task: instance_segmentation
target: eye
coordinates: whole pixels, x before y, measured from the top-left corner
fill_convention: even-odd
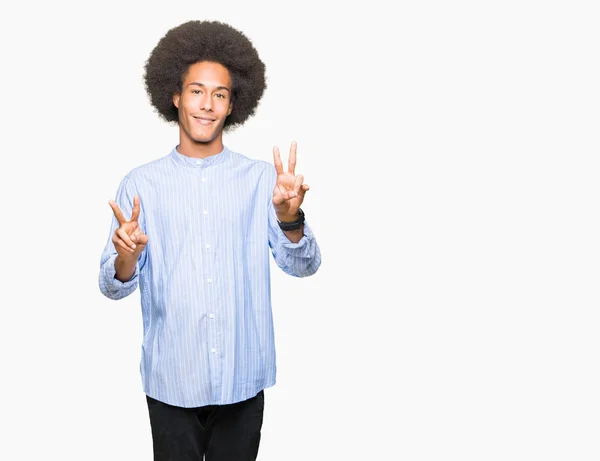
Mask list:
[[[219,98],[225,98],[225,95],[220,93],[218,93],[215,95]]]
[[[190,91],[194,94],[200,94],[201,92],[201,91],[197,89],[194,89]]]

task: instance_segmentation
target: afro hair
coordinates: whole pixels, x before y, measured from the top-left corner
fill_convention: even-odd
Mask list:
[[[229,130],[244,123],[249,117],[253,115],[266,88],[265,66],[250,40],[241,32],[229,25],[218,21],[189,21],[171,29],[162,37],[146,61],[144,79],[147,93],[152,104],[160,116],[168,122],[178,122],[178,110],[173,103],[173,95],[182,91],[182,85],[190,65],[205,61],[217,62],[227,68],[231,76],[233,110],[225,121],[224,130]]]

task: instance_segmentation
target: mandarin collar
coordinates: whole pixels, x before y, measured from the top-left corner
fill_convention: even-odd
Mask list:
[[[199,158],[194,158],[186,156],[178,152],[177,149],[178,145],[173,148],[170,155],[174,161],[178,164],[182,166],[194,168],[203,168],[219,164],[225,161],[229,154],[229,150],[225,145],[221,152],[217,154],[209,156],[203,159]]]

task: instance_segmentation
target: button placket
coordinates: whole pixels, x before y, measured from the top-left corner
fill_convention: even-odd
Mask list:
[[[214,239],[212,222],[214,218],[212,214],[214,210],[214,205],[211,200],[208,177],[206,173],[207,162],[205,160],[199,171],[201,190],[202,209],[201,221],[202,225],[201,230],[201,241],[202,250],[205,255],[203,259],[203,268],[205,288],[205,299],[206,307],[210,321],[207,326],[208,328],[208,342],[211,358],[210,362],[211,372],[214,376],[220,376],[222,372],[220,360],[220,344],[219,321],[215,318],[215,314],[213,310],[215,305],[215,276],[212,257]]]

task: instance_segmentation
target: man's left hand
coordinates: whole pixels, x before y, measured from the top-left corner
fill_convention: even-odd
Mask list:
[[[276,184],[273,193],[273,202],[277,215],[279,222],[292,222],[299,218],[299,209],[304,199],[305,193],[309,190],[309,186],[303,183],[304,179],[302,175],[295,175],[296,157],[296,153],[297,143],[293,141],[290,148],[290,153],[288,161],[288,171],[284,172],[279,150],[276,145],[273,149],[274,163],[277,174]]]

